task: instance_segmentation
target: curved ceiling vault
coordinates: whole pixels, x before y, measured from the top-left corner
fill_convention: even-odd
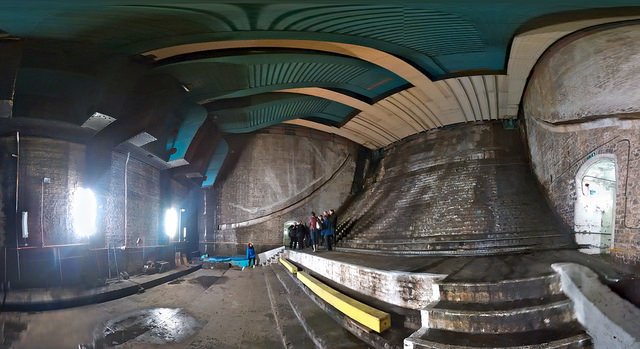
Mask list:
[[[606,23],[640,19],[640,7],[631,0],[570,0],[560,3],[544,0],[533,3],[505,2],[488,4],[481,2],[403,1],[394,4],[327,2],[301,4],[266,0],[237,4],[219,1],[166,3],[153,0],[122,0],[116,4],[103,0],[41,2],[8,0],[0,4],[0,33],[24,39],[22,66],[17,74],[15,108],[17,116],[45,118],[79,124],[95,111],[107,110],[121,125],[136,119],[136,115],[120,115],[118,106],[137,102],[136,88],[150,76],[166,76],[181,88],[173,111],[146,129],[149,133],[163,125],[167,153],[160,156],[176,164],[189,164],[192,154],[206,154],[207,158],[223,159],[227,151],[195,151],[195,146],[219,149],[220,137],[209,137],[216,133],[244,133],[280,123],[294,124],[339,135],[376,150],[413,134],[458,123],[517,118],[526,81],[535,63],[548,47],[562,37],[582,29]],[[220,164],[204,160],[201,171],[217,172]],[[207,138],[215,138],[216,145],[206,143]],[[59,105],[72,104],[73,108],[61,109]]]

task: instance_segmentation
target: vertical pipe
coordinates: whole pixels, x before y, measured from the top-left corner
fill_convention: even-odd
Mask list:
[[[128,152],[127,155],[125,163],[124,174],[124,246],[126,249],[127,243],[127,233],[128,235],[127,226],[127,215],[128,193],[128,165],[130,157],[130,152]]]
[[[20,261],[19,248],[19,235],[18,231],[19,193],[19,180],[20,158],[20,146],[19,131],[16,131],[16,143],[17,147],[16,158],[16,172],[15,209],[15,222],[16,246],[16,256],[17,276],[19,282],[21,279]]]
[[[119,280],[120,278],[120,274],[118,266],[116,250],[116,249],[115,245],[113,248],[114,258],[116,268],[116,272],[118,277]]]
[[[43,218],[44,210],[44,179],[43,177],[41,184],[41,207],[40,214],[41,236],[41,247],[45,248],[44,247],[45,245],[44,238],[44,222]]]
[[[205,189],[203,192],[204,208],[203,212],[204,234],[203,239],[205,247],[204,252],[205,255],[207,252],[207,202],[207,192]]]
[[[6,293],[7,283],[7,247],[5,247],[4,250],[4,280],[3,287]]]
[[[108,276],[110,280],[112,278],[111,273],[111,269],[110,252],[110,246],[111,245],[107,244],[107,253],[108,271]]]
[[[63,277],[62,272],[61,259],[60,248],[55,248],[55,252],[57,253],[58,261],[58,265],[60,281],[61,285],[63,284]]]

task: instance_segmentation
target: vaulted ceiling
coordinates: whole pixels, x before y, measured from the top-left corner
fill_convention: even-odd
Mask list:
[[[225,134],[251,132],[274,124],[289,123],[336,134],[375,150],[413,134],[457,123],[516,118],[527,79],[538,58],[558,39],[585,28],[612,22],[631,21],[640,18],[640,8],[636,0],[496,1],[396,1],[392,3],[320,1],[311,2],[258,0],[241,3],[219,1],[99,0],[70,1],[3,0],[0,4],[0,42],[19,42],[18,46],[0,46],[0,50],[16,50],[2,57],[20,57],[11,91],[13,107],[12,119],[37,119],[88,127],[105,120],[101,127],[93,127],[90,141],[107,148],[144,133],[158,144],[144,146],[171,167],[192,166],[188,171],[215,176],[229,146],[222,139]],[[0,76],[9,76],[10,67],[0,67]]]

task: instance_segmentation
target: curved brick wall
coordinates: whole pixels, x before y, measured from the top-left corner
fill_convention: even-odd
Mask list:
[[[637,77],[640,70],[640,24],[621,26],[612,25],[585,31],[562,40],[550,48],[537,64],[525,93],[526,106],[526,113],[549,122],[562,122],[609,115],[640,112],[640,81]],[[545,103],[532,103],[533,100],[541,100]]]
[[[535,67],[523,101],[528,143],[530,147],[532,166],[554,209],[566,224],[572,226],[574,222],[574,207],[576,199],[575,177],[581,166],[591,158],[598,155],[611,155],[615,157],[617,178],[615,208],[615,224],[613,248],[620,250],[611,252],[620,260],[636,263],[640,260],[640,123],[636,120],[640,106],[640,97],[637,92],[640,88],[640,24],[599,28],[567,38],[551,48]],[[583,118],[590,115],[600,120],[595,121]],[[553,124],[562,120],[565,124]]]
[[[349,232],[341,246],[359,248],[401,250],[489,250],[528,247],[542,248],[566,246],[571,240],[571,236],[563,232],[556,223],[539,190],[526,161],[518,130],[504,130],[499,122],[476,125],[467,124],[417,135],[387,149],[374,180],[341,216]]]
[[[283,224],[289,220],[307,220],[312,210],[319,212],[340,206],[350,193],[354,176],[358,146],[352,142],[316,132],[311,134],[298,135],[292,134],[271,134],[265,133],[246,136],[246,145],[242,151],[235,166],[224,179],[216,183],[214,189],[207,191],[208,205],[216,205],[216,213],[214,231],[208,230],[206,239],[208,243],[207,252],[211,254],[224,255],[240,254],[244,252],[249,241],[253,242],[259,252],[283,245]],[[200,224],[201,250],[204,251],[204,224]],[[212,218],[207,223],[209,229]]]

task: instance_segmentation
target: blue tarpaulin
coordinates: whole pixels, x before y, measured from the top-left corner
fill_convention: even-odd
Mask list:
[[[212,262],[227,262],[240,267],[244,267],[248,266],[249,261],[247,257],[240,255],[236,255],[238,256],[233,256],[229,257],[225,256],[219,256],[207,257],[203,258],[203,261]]]

